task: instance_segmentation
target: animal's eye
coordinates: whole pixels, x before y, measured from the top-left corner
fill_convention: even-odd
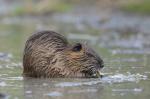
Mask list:
[[[74,45],[72,49],[72,51],[77,52],[82,50],[82,45],[79,43],[78,43]]]

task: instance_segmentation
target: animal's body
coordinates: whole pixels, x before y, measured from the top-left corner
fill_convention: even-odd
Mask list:
[[[97,55],[94,50],[90,48],[85,44],[79,43],[73,44],[75,45],[70,44],[66,38],[60,34],[52,31],[42,31],[32,35],[27,41],[25,46],[23,60],[23,75],[27,77],[42,77],[46,78],[59,77],[99,77],[100,75],[99,73],[100,69],[104,66],[103,64],[103,60]]]

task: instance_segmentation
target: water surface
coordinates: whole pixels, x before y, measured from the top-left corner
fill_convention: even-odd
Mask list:
[[[88,8],[84,3],[84,6],[75,6],[73,10],[68,12],[62,13],[56,13],[51,15],[43,16],[15,16],[11,17],[9,16],[0,18],[0,83],[0,93],[6,95],[6,98],[11,99],[47,99],[51,98],[72,99],[116,99],[149,99],[150,95],[150,80],[150,41],[149,43],[150,35],[150,17],[146,16],[137,16],[125,14],[120,12],[110,13],[103,13],[101,12],[97,13],[98,9],[92,6]],[[105,63],[105,68],[101,71],[106,75],[102,78],[94,79],[95,78],[87,79],[63,78],[41,79],[33,79],[31,78],[27,79],[22,77],[22,55],[25,42],[29,35],[35,31],[42,30],[45,29],[54,30],[61,33],[67,37],[71,42],[86,42],[97,51],[99,55],[103,58]]]

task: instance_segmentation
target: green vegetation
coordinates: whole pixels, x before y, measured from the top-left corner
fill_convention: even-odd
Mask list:
[[[131,2],[127,4],[122,7],[124,11],[137,13],[142,14],[150,14],[150,0],[144,0],[140,1],[136,2],[136,1],[131,3]]]
[[[11,14],[14,15],[28,15],[26,14],[33,15],[37,15],[50,14],[54,12],[63,12],[67,11],[71,9],[71,4],[59,1],[59,0],[54,1],[50,0],[45,0],[47,1],[43,1],[37,2],[29,1],[21,5],[21,6],[19,5],[15,7]]]

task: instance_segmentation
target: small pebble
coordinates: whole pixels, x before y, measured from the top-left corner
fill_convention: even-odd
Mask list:
[[[7,96],[5,94],[1,93],[0,94],[0,99],[3,99]]]

